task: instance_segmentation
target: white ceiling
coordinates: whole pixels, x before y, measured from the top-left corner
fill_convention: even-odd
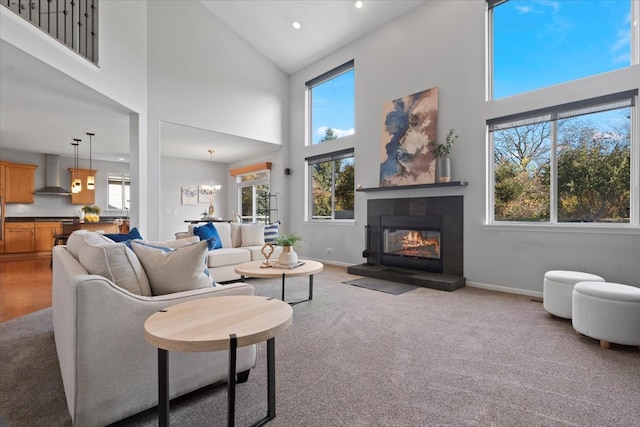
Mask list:
[[[122,106],[2,41],[0,47],[0,148],[11,148],[29,152],[73,156],[72,138],[82,138],[79,157],[88,158],[88,132],[93,132],[93,158],[116,161],[129,159],[129,111]],[[428,0],[365,0],[363,9],[355,9],[355,0],[246,0],[242,1],[220,0],[200,0],[204,5],[286,73],[291,74],[361,37],[376,28],[423,4]],[[224,164],[239,161],[248,151],[257,154],[277,150],[277,145],[166,122],[161,127],[162,155],[208,161],[207,149],[216,146],[215,160]],[[303,26],[300,30],[294,30],[290,24],[295,20]]]

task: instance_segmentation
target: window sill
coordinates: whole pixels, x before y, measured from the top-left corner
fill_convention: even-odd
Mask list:
[[[593,225],[588,226],[580,224],[515,224],[499,223],[501,224],[483,224],[483,230],[510,231],[539,232],[575,233],[588,234],[613,234],[636,235],[640,235],[640,227],[636,225],[605,224]]]
[[[327,220],[323,221],[319,220],[307,220],[303,222],[306,225],[332,226],[356,226],[357,222],[354,220]]]

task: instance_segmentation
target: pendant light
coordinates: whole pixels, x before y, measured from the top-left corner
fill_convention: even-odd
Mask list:
[[[73,139],[74,143],[71,144],[74,146],[75,156],[75,179],[73,180],[71,189],[72,193],[76,194],[81,192],[82,190],[82,183],[78,176],[78,149],[79,143],[82,140],[78,139]]]
[[[95,188],[95,176],[92,169],[92,138],[96,134],[87,132],[86,134],[90,137],[90,163],[89,174],[87,177],[87,189],[90,190],[94,190]]]

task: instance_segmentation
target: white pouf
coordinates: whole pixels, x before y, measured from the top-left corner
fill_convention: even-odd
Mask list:
[[[572,293],[575,284],[582,281],[601,282],[605,281],[602,277],[592,274],[574,271],[553,270],[545,273],[543,288],[543,306],[546,311],[556,316],[568,319],[572,319]]]
[[[602,348],[609,348],[610,343],[636,346],[640,346],[640,288],[622,284],[606,282],[580,282],[575,285],[572,296],[572,323],[574,328],[582,334],[599,340]]]

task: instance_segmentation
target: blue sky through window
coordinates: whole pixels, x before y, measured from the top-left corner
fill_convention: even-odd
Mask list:
[[[630,66],[630,9],[630,0],[511,0],[494,8],[493,30],[494,36],[494,100],[508,96]]]
[[[352,69],[312,88],[312,104],[311,108],[312,114],[312,143],[317,143],[325,136],[325,132],[328,127],[332,128],[337,137],[349,135],[354,133],[354,114],[355,110],[354,105],[355,98],[354,87],[354,70]]]

